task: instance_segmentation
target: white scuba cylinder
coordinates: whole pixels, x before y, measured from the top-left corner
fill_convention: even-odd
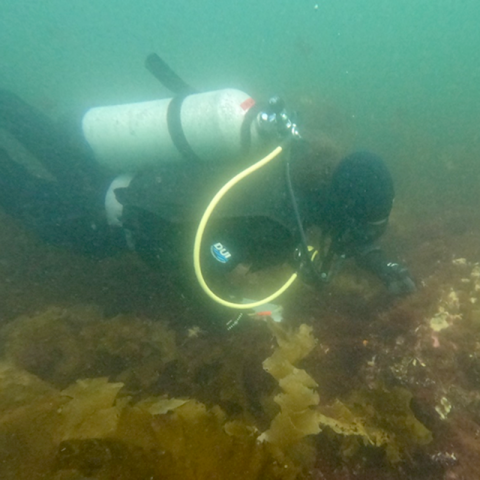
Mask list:
[[[83,118],[82,126],[84,135],[94,152],[98,162],[109,168],[115,173],[133,172],[143,167],[156,165],[160,162],[176,161],[185,159],[176,139],[172,138],[169,109],[172,98],[152,101],[114,106],[98,107],[90,109]],[[177,123],[190,151],[203,162],[236,161],[245,153],[242,143],[242,126],[247,112],[256,103],[249,95],[236,89],[224,89],[216,91],[187,95],[180,104]],[[265,144],[265,138],[259,133],[257,121],[251,121],[248,126],[249,134],[250,152],[255,152]]]

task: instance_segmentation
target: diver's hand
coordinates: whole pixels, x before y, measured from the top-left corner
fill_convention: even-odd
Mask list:
[[[416,285],[407,268],[397,263],[390,262],[385,265],[380,275],[382,280],[390,293],[394,295],[406,295],[416,291]]]

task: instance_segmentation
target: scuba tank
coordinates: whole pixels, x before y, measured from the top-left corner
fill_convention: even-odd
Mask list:
[[[244,158],[262,155],[278,141],[264,114],[249,95],[239,90],[230,88],[208,92],[197,92],[176,75],[157,54],[147,56],[146,67],[165,86],[177,94],[172,98],[120,105],[91,108],[83,117],[82,126],[84,136],[91,147],[98,162],[118,174],[135,171],[141,168],[154,166],[164,162],[191,160],[202,162],[236,162]]]
[[[262,136],[257,122],[253,121],[244,126],[244,122],[248,122],[249,116],[247,112],[255,105],[255,101],[244,92],[234,89],[224,89],[211,92],[191,94],[187,96],[122,105],[92,108],[84,115],[82,123],[84,136],[93,150],[98,162],[109,168],[115,173],[121,173],[147,166],[154,166],[166,161],[181,161],[187,159],[194,159],[202,162],[237,161],[247,153],[258,153],[265,148],[265,136]],[[242,134],[243,128],[250,128],[249,135]],[[250,139],[250,145],[246,144],[247,135]]]

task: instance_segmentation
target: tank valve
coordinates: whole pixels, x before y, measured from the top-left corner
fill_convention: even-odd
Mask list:
[[[272,96],[269,100],[266,108],[258,114],[258,121],[259,131],[267,135],[275,135],[279,138],[282,139],[289,134],[296,138],[300,138],[297,126],[289,117],[286,110],[284,101],[278,96]]]

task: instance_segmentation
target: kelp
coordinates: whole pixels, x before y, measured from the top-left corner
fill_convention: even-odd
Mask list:
[[[125,316],[105,320],[95,309],[82,308],[70,310],[51,309],[37,316],[20,318],[2,330],[5,358],[0,367],[0,478],[8,479],[50,478],[60,480],[90,477],[98,479],[225,479],[302,480],[314,466],[316,452],[311,441],[320,430],[333,435],[346,462],[362,445],[383,448],[391,462],[399,461],[411,448],[430,441],[430,433],[415,417],[409,407],[411,394],[400,387],[389,389],[383,386],[352,392],[350,396],[328,405],[321,405],[317,382],[300,364],[317,344],[309,325],[291,329],[272,322],[268,324],[277,344],[262,366],[275,381],[273,385],[255,370],[247,368],[255,357],[246,355],[245,334],[264,339],[265,329],[252,328],[230,334],[224,345],[187,336],[181,342],[167,325]],[[247,409],[228,411],[215,403],[201,401],[196,395],[234,402],[240,407],[248,402],[251,379],[245,379],[252,373],[266,385],[254,395],[270,425],[266,427]],[[153,380],[169,376],[181,383],[195,382],[190,390],[196,396],[176,396],[176,384]],[[181,366],[190,358],[192,372],[171,370],[171,365]],[[212,385],[221,390],[211,397],[201,389],[210,390]],[[96,371],[106,376],[88,379],[85,375]],[[223,383],[234,382],[234,386],[217,384],[213,377],[218,375]],[[199,375],[204,364],[211,373]],[[131,386],[147,385],[140,393]],[[229,356],[233,344],[239,350]],[[271,349],[266,345],[260,352]]]
[[[260,440],[268,441],[284,448],[308,435],[316,434],[326,427],[345,438],[342,442],[342,452],[345,458],[355,454],[361,445],[380,447],[385,449],[388,460],[393,463],[400,461],[404,452],[415,446],[428,444],[432,439],[431,433],[415,416],[410,407],[412,396],[406,388],[396,387],[388,389],[383,385],[377,385],[376,388],[355,390],[344,402],[337,399],[333,405],[320,407],[320,396],[316,390],[318,386],[314,379],[304,370],[294,366],[309,354],[316,344],[311,327],[303,325],[295,332],[289,332],[273,322],[269,325],[277,340],[278,346],[273,355],[264,361],[263,366],[278,382],[282,392],[275,396],[274,400],[280,407],[280,411],[274,419],[269,429],[260,436]]]
[[[155,382],[167,364],[176,358],[178,351],[174,332],[162,322],[156,322],[125,315],[121,315],[106,320],[99,309],[89,306],[79,306],[68,309],[52,307],[37,315],[20,317],[1,330],[1,338],[4,345],[5,357],[20,367],[60,387],[67,386],[79,378],[86,378],[96,376],[107,376],[128,384],[129,388],[146,389]]]
[[[0,455],[0,474],[3,479],[65,478],[65,471],[78,471],[81,475],[103,479],[111,478],[120,479],[209,479],[213,478],[246,479],[296,479],[302,469],[286,453],[272,452],[267,445],[257,441],[258,432],[254,426],[238,421],[229,421],[225,413],[218,407],[210,408],[192,399],[151,398],[135,403],[121,394],[121,384],[109,382],[103,378],[79,381],[61,391],[52,389],[43,382],[28,374],[5,363],[1,369],[9,374],[1,379],[18,388],[1,390],[2,403],[5,407],[0,418],[0,436],[3,445]],[[28,403],[19,407],[18,389],[28,393]]]
[[[380,385],[373,389],[362,389],[353,392],[345,402],[337,400],[333,405],[323,408],[318,420],[323,427],[328,427],[336,433],[347,437],[342,446],[342,453],[345,459],[355,454],[362,445],[384,448],[389,462],[394,463],[401,461],[405,456],[404,454],[416,446],[425,445],[431,442],[432,434],[415,416],[410,407],[412,396],[409,391],[401,387],[396,387],[388,389]]]
[[[263,362],[264,369],[274,377],[278,382],[281,392],[274,397],[274,401],[279,405],[280,411],[273,420],[268,430],[261,435],[258,439],[270,442],[282,448],[287,447],[308,435],[315,434],[320,431],[317,419],[317,413],[312,407],[317,406],[319,402],[319,395],[316,391],[317,384],[314,380],[305,370],[297,368],[295,365],[310,353],[316,342],[312,335],[312,328],[302,324],[297,332],[287,330],[271,321],[270,326],[276,338],[278,345],[273,354]]]
[[[262,416],[261,396],[269,392],[271,385],[261,366],[262,360],[268,355],[268,330],[255,323],[249,331],[238,331],[235,335],[207,336],[199,329],[174,330],[164,322],[138,318],[131,315],[122,315],[105,319],[98,308],[86,306],[79,306],[74,308],[64,309],[53,307],[37,315],[20,317],[0,330],[0,342],[7,360],[62,389],[79,379],[106,376],[111,381],[124,383],[129,392],[141,398],[150,395],[166,392],[173,396],[193,397],[208,404],[218,404],[230,412],[248,411],[258,417]],[[249,335],[254,335],[258,343],[247,341]]]

